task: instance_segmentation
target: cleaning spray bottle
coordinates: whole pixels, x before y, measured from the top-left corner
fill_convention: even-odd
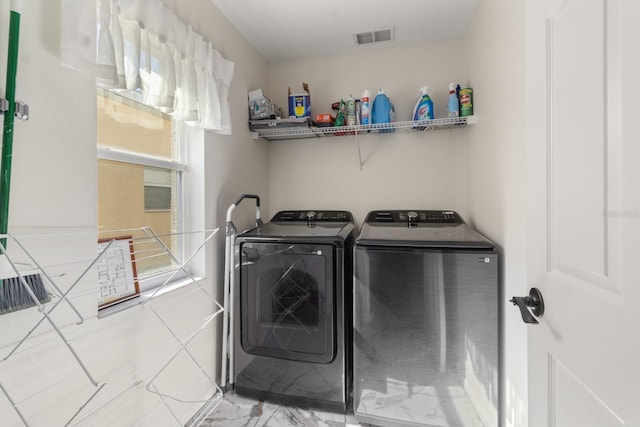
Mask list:
[[[337,127],[343,126],[345,125],[346,115],[346,104],[342,98],[339,103],[338,112],[336,116],[336,118],[334,126]]]
[[[421,87],[420,90],[421,94],[414,106],[413,111],[412,120],[414,121],[429,120],[434,118],[433,103],[428,93],[428,87]],[[424,126],[415,126],[412,128],[419,130],[424,130],[427,128]]]
[[[455,83],[450,83],[449,87],[448,104],[448,117],[459,117],[459,101],[458,97]]]
[[[425,120],[434,119],[433,102],[428,93],[428,87],[421,87],[420,90],[421,94],[416,103],[413,109],[413,121],[421,120]]]
[[[350,94],[347,100],[346,105],[346,124],[350,126],[352,126],[356,124],[356,110],[355,101],[352,95]]]
[[[362,94],[361,99],[361,125],[367,125],[371,124],[370,113],[370,101],[371,95],[369,90],[365,89]]]

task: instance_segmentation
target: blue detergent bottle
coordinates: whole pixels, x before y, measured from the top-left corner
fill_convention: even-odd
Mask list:
[[[385,94],[383,89],[379,89],[372,106],[371,113],[371,119],[373,124],[392,123],[394,116],[394,108],[387,95]],[[381,133],[393,132],[396,129],[390,128],[385,128],[380,130]]]

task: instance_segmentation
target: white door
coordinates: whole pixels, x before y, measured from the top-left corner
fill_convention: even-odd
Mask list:
[[[541,290],[546,306],[540,324],[527,327],[529,348],[529,427],[595,427],[640,426],[640,59],[640,0],[528,0],[527,5],[527,136],[529,189],[528,272],[529,284]]]

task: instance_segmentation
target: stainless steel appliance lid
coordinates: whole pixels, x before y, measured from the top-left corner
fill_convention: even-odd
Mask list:
[[[244,238],[277,239],[310,239],[337,240],[355,239],[355,225],[352,214],[347,211],[303,210],[290,210],[278,212],[271,221],[239,235]]]

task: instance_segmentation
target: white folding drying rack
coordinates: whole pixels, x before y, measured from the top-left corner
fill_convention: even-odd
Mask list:
[[[196,423],[192,420],[190,425],[197,426],[214,410],[222,399],[223,392],[220,386],[206,371],[189,349],[188,345],[215,319],[224,313],[224,308],[206,289],[202,287],[199,280],[193,276],[186,267],[219,229],[210,230],[202,243],[184,262],[180,261],[165,244],[162,239],[149,228],[145,228],[144,231],[150,240],[163,249],[164,253],[179,267],[165,280],[161,286],[156,289],[151,297],[141,304],[150,309],[175,340],[178,346],[170,357],[146,384],[146,390],[159,396],[168,410],[180,425],[186,424],[173,410],[169,404],[169,399],[182,403],[199,404],[203,405],[198,414]],[[206,317],[197,328],[185,338],[181,339],[175,329],[171,327],[158,311],[153,307],[154,297],[167,286],[178,272],[184,273],[195,287],[214,303],[215,311]],[[181,353],[185,353],[211,385],[213,393],[209,398],[196,400],[182,398],[160,390],[155,382],[161,375]]]
[[[194,258],[214,236],[218,229],[162,235],[158,235],[149,227],[136,229],[108,231],[111,236],[137,232],[143,236],[131,238],[133,245],[145,248],[137,251],[138,255],[137,260],[162,256],[167,258],[175,267],[162,283],[140,305],[153,313],[160,323],[176,341],[176,349],[166,361],[145,384],[146,390],[158,396],[179,425],[184,425],[186,420],[181,420],[169,404],[171,400],[182,403],[203,405],[194,419],[190,420],[190,425],[197,426],[214,410],[222,399],[223,392],[219,386],[189,349],[189,345],[210,323],[224,312],[224,308],[200,283],[199,279],[193,276],[188,267]],[[67,421],[64,425],[74,425],[82,422],[78,416],[94,399],[108,382],[96,380],[66,335],[62,328],[50,314],[61,305],[66,304],[78,318],[76,325],[82,325],[86,319],[68,297],[73,290],[95,267],[98,262],[107,252],[116,239],[109,240],[95,258],[71,262],[67,264],[69,270],[85,265],[70,285],[65,288],[57,284],[57,278],[67,274],[49,274],[49,268],[60,269],[60,265],[52,266],[42,265],[14,235],[0,235],[0,239],[6,237],[12,247],[17,247],[21,252],[38,271],[49,289],[56,297],[49,303],[40,303],[20,273],[11,255],[0,243],[0,249],[27,291],[36,304],[37,309],[42,316],[15,346],[0,360],[0,364],[16,357],[18,348],[34,336],[34,331],[45,322],[50,326],[69,352],[70,356],[79,366],[94,390]],[[181,286],[192,286],[213,302],[214,310],[186,337],[182,339],[176,331],[154,306],[155,297],[165,293],[178,273],[184,276]],[[156,382],[180,353],[187,355],[210,385],[211,396],[205,399],[186,399],[160,389]],[[202,239],[183,261],[164,243],[163,239],[179,236],[192,236],[201,233]],[[30,425],[26,415],[20,410],[20,403],[14,400],[9,389],[0,380],[0,389],[26,427]],[[145,276],[139,276],[136,280],[144,280]]]
[[[78,318],[77,325],[83,324],[85,320],[80,312],[67,297],[75,287],[86,275],[109,247],[109,244],[88,265],[65,291],[61,289],[47,272],[47,268],[43,267],[31,254],[18,239],[10,234],[0,235],[0,239],[5,238],[13,244],[17,245],[44,278],[45,283],[56,291],[60,298],[50,304],[41,304],[20,272],[6,248],[0,242],[0,249],[19,279],[22,285],[29,294],[42,316],[39,320],[13,348],[3,358],[0,363],[9,360],[16,352],[33,334],[40,325],[46,321],[52,328],[67,348],[86,376],[89,382],[95,387],[94,391],[73,415],[66,424],[70,424],[86,406],[101,390],[105,386],[106,382],[94,379],[87,367],[75,350],[71,343],[51,316],[52,312],[64,302],[68,305]],[[0,383],[0,389],[14,408],[16,413],[26,426],[30,425],[25,416],[20,410],[19,405],[12,398],[8,390]]]

